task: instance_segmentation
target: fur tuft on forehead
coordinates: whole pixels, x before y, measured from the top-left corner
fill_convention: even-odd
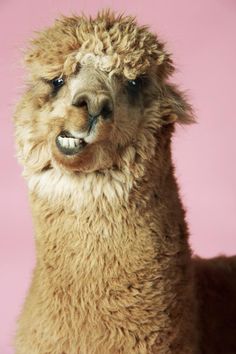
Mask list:
[[[123,75],[129,79],[133,79],[147,71],[149,67],[156,66],[159,77],[164,78],[171,74],[174,69],[170,56],[164,49],[164,44],[157,39],[156,35],[150,33],[146,26],[137,26],[135,19],[131,17],[113,14],[111,11],[104,11],[98,14],[96,18],[88,18],[84,16],[62,17],[55,22],[53,26],[41,32],[32,40],[31,45],[26,55],[26,63],[29,68],[33,77],[44,77],[50,79],[58,75],[64,74],[68,75],[74,72],[78,64],[90,55],[98,64],[100,69],[108,72],[112,71]]]

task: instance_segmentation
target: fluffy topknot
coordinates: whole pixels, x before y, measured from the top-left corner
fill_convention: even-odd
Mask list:
[[[62,17],[54,22],[53,26],[40,33],[31,42],[31,46],[27,52],[26,57],[26,64],[30,69],[32,75],[38,77],[43,75],[47,79],[64,72],[64,64],[69,57],[79,52],[84,54],[89,53],[100,56],[105,55],[110,57],[116,72],[122,73],[126,77],[133,80],[137,75],[144,74],[152,64],[157,65],[157,72],[160,78],[164,78],[170,75],[174,69],[170,56],[164,49],[164,44],[158,40],[156,35],[150,33],[146,26],[138,26],[134,17],[120,15],[116,15],[109,10],[100,12],[96,18],[82,16]]]

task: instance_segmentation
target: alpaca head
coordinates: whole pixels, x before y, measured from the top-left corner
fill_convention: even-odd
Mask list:
[[[141,159],[151,159],[155,152],[156,142],[167,126],[173,126],[175,122],[186,123],[191,122],[191,108],[185,101],[183,95],[173,86],[166,82],[174,69],[172,62],[162,43],[145,27],[139,27],[133,18],[118,16],[104,11],[94,19],[82,17],[64,17],[56,21],[54,26],[38,34],[27,51],[25,61],[29,72],[28,85],[15,115],[17,144],[19,157],[29,175],[42,173],[50,169],[57,169],[66,174],[97,173],[110,170],[122,170],[125,166],[129,168]]]

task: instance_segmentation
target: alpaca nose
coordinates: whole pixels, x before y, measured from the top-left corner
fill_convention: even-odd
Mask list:
[[[108,94],[104,93],[97,93],[90,91],[92,92],[85,92],[77,94],[73,99],[72,104],[74,106],[79,107],[83,107],[87,109],[89,121],[93,121],[97,120],[100,115],[104,120],[108,119],[112,117],[113,109],[113,104],[112,99]]]

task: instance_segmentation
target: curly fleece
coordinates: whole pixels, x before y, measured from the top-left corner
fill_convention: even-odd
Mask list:
[[[99,14],[96,19],[81,17],[62,18],[56,21],[54,26],[41,33],[37,38],[32,41],[32,48],[27,55],[26,62],[33,68],[34,74],[41,76],[40,68],[43,68],[43,72],[50,77],[64,71],[66,66],[66,73],[70,74],[73,71],[74,57],[79,49],[80,53],[78,59],[85,53],[92,53],[98,56],[106,56],[110,58],[110,65],[115,72],[123,73],[128,79],[134,79],[139,74],[145,73],[152,62],[156,63],[159,67],[159,72],[166,75],[172,72],[173,68],[169,54],[163,51],[164,44],[157,40],[156,35],[150,33],[146,27],[136,27],[135,18],[116,16],[108,12]],[[66,64],[70,63],[73,65],[65,65],[65,58],[67,58]]]

